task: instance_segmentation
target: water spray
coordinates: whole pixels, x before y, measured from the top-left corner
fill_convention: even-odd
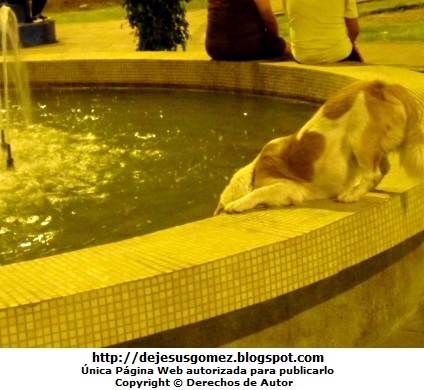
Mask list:
[[[0,58],[4,59],[0,67],[0,72],[3,80],[0,79],[0,97],[0,117],[2,129],[1,130],[1,147],[7,154],[7,168],[14,168],[14,160],[12,157],[10,135],[11,120],[10,116],[12,104],[10,101],[9,90],[13,92],[13,98],[16,98],[16,103],[19,108],[23,126],[28,129],[30,121],[30,103],[27,74],[25,67],[22,63],[20,56],[20,48],[19,25],[14,11],[2,0],[0,0]],[[25,2],[30,5],[30,0]]]
[[[2,114],[2,120],[4,128],[1,129],[1,147],[7,154],[7,168],[14,168],[14,160],[12,156],[10,141],[10,123],[9,78],[14,82],[16,90],[20,93],[22,87],[18,82],[21,77],[17,71],[19,64],[19,36],[18,23],[15,14],[9,6],[5,5],[3,0],[0,5],[0,25],[1,47],[1,52],[3,61],[2,65],[3,81],[3,94],[0,94],[0,107]],[[9,75],[9,67],[13,65],[12,70]]]

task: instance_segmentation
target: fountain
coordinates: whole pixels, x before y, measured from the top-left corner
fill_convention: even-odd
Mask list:
[[[10,127],[13,122],[11,115],[11,105],[13,101],[18,107],[18,111],[21,117],[21,123],[27,128],[29,124],[29,113],[30,104],[28,82],[26,70],[20,58],[18,22],[14,12],[7,4],[0,7],[0,27],[1,45],[3,61],[3,95],[0,99],[0,106],[2,114],[1,144],[2,148],[7,154],[7,168],[14,168],[14,162],[12,155],[10,139]],[[11,97],[13,91],[15,96]],[[15,87],[12,90],[11,86]]]
[[[206,219],[134,238],[0,267],[0,347],[104,347],[137,340],[138,346],[165,346],[287,347],[341,347],[366,346],[389,330],[415,309],[424,292],[422,279],[424,244],[424,188],[406,180],[399,169],[393,169],[376,191],[357,204],[346,205],[325,201],[302,207],[261,211]],[[315,67],[289,63],[261,62],[238,63],[211,61],[197,53],[123,53],[113,56],[109,53],[92,54],[69,52],[56,56],[27,56],[32,85],[67,86],[123,85],[139,88],[163,86],[289,97],[309,101],[320,102],[353,80],[378,78],[405,85],[423,105],[424,75],[393,67],[337,65]],[[33,150],[14,138],[16,160],[19,156],[19,171],[0,175],[0,179],[14,177],[24,171],[18,148],[28,155]],[[42,168],[39,158],[31,153],[29,158]],[[97,215],[91,214],[87,220],[97,224]],[[225,156],[235,152],[228,143],[230,149]],[[52,149],[47,145],[51,162]],[[202,185],[190,188],[198,191]],[[199,111],[199,118],[207,123]]]

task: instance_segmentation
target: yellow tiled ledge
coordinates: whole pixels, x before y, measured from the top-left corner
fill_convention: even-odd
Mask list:
[[[284,209],[254,211],[239,215],[227,215],[211,218],[123,241],[31,261],[0,267],[0,347],[97,347],[113,345],[193,324],[273,299],[327,279],[424,231],[424,186],[409,181],[397,166],[395,159],[390,173],[375,192],[356,204],[342,204],[332,201],[322,201]],[[97,56],[45,58],[41,56],[27,57],[29,74],[32,85],[117,84],[212,89],[276,95],[321,102],[334,92],[353,80],[379,78],[405,85],[424,104],[424,75],[400,69],[384,67],[339,65],[316,67],[274,62],[220,63],[182,53],[136,53],[116,59],[105,53]]]

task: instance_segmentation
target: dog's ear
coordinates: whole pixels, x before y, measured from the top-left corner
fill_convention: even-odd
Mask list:
[[[214,213],[214,216],[216,216],[224,212],[225,208],[225,205],[220,201]]]

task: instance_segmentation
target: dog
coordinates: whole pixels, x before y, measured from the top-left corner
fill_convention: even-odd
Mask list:
[[[355,82],[342,89],[327,101],[299,131],[292,135],[275,139],[266,144],[255,160],[235,173],[229,184],[222,193],[214,214],[243,212],[261,205],[267,207],[276,207],[296,205],[309,201],[335,198],[341,202],[356,202],[379,184],[390,168],[387,157],[390,152],[399,152],[400,163],[409,175],[424,179],[424,134],[421,125],[421,114],[418,104],[405,88],[397,84],[390,84],[379,80]]]

